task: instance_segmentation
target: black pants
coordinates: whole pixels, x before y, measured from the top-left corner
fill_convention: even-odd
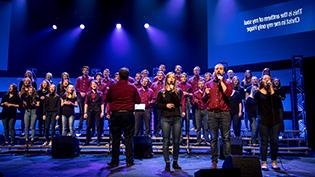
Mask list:
[[[38,126],[39,134],[40,136],[44,135],[45,127],[45,120],[43,120],[43,111],[41,111],[43,109],[44,108],[40,108],[38,109],[36,110],[38,110],[37,115],[39,116],[37,116],[38,122]],[[40,110],[39,109],[40,109],[42,109]]]
[[[156,105],[153,110],[154,120],[154,133],[159,133],[159,132],[161,129],[161,110],[158,109]]]
[[[78,128],[80,131],[83,127],[83,123],[84,117],[83,119],[84,111],[84,105],[85,97],[81,97],[80,93],[79,95],[78,93],[77,100],[79,105],[80,111],[79,125]]]
[[[268,141],[269,139],[270,141],[270,148],[271,160],[277,160],[278,148],[278,138],[281,126],[281,124],[279,123],[271,127],[267,127],[267,126],[261,124],[259,125],[261,141],[260,149],[261,153],[261,159],[262,161],[266,161],[267,159]]]
[[[185,135],[188,136],[189,136],[190,128],[190,116],[191,118],[190,111],[190,100],[188,97],[186,100],[185,110],[186,108],[185,115],[186,113],[185,117],[182,118],[182,128],[183,126],[185,129]],[[185,127],[184,127],[184,123],[185,123]],[[182,130],[181,133],[182,135]],[[182,113],[182,110],[181,111]]]
[[[195,117],[195,113],[197,108],[196,105],[192,105],[191,108],[192,112],[192,116],[191,116],[193,121],[193,125],[195,129],[197,129],[196,118]]]
[[[25,130],[25,125],[24,120],[24,116],[21,118],[21,135]],[[20,115],[24,115],[25,112],[25,110],[23,109],[19,109],[20,111]]]
[[[145,125],[145,135],[150,135],[150,123],[151,113],[151,109],[147,108],[149,109],[147,109],[143,112],[135,112],[135,134],[133,135],[137,136],[142,134],[142,132],[140,132],[142,119],[143,118]]]
[[[231,120],[233,123],[233,128],[234,134],[236,137],[240,137],[241,131],[241,117],[238,116],[238,114],[231,114]]]
[[[104,122],[103,118],[100,117],[101,111],[88,111],[87,125],[86,134],[86,140],[88,143],[91,139],[91,133],[95,127],[95,123],[96,121],[97,131],[97,139],[99,143],[101,141],[101,137],[103,130]]]
[[[52,136],[51,138],[55,137],[55,127],[56,123],[57,119],[56,121],[57,112],[48,112],[46,116],[45,123],[45,135],[46,141],[49,141],[50,140],[49,135],[50,125],[51,127],[51,136]]]
[[[119,162],[120,144],[120,143],[122,132],[124,133],[125,142],[126,150],[126,162],[129,163],[133,162],[133,148],[132,150],[133,144],[133,137],[135,126],[135,118],[133,112],[113,112],[110,119],[111,121],[110,129],[112,136],[112,160],[110,160],[114,163],[118,163]]]
[[[10,132],[11,142],[13,145],[15,138],[15,126],[16,118],[8,117],[3,116],[2,118],[2,122],[4,127],[4,138],[7,143],[9,139],[9,134]]]

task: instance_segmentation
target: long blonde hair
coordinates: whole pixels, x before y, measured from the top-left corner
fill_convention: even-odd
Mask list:
[[[164,89],[166,90],[166,87],[170,85],[167,80],[170,76],[171,77],[172,74],[174,77],[175,79],[175,74],[176,73],[170,72],[168,72],[165,77],[165,85]],[[178,93],[177,86],[176,78],[174,82],[174,90],[177,94]]]
[[[66,92],[65,93],[67,98],[72,98],[72,99],[77,97],[75,89],[73,85],[69,84],[66,89]],[[72,94],[69,94],[68,90],[71,86],[72,88]]]

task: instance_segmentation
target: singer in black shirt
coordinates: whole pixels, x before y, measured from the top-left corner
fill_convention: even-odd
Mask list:
[[[258,115],[260,118],[260,124],[259,126],[261,138],[260,146],[261,152],[261,159],[262,161],[261,166],[262,170],[268,170],[267,160],[268,140],[270,138],[270,151],[272,163],[272,169],[280,169],[277,165],[278,140],[281,118],[280,120],[279,112],[278,99],[280,99],[275,92],[271,82],[271,79],[269,75],[264,75],[261,80],[259,90],[255,93],[254,97],[258,107]]]
[[[166,79],[165,86],[158,94],[157,99],[157,106],[161,111],[161,123],[163,134],[163,154],[165,162],[166,162],[165,171],[170,172],[170,163],[169,152],[170,138],[171,138],[170,134],[172,131],[173,145],[173,165],[172,165],[175,170],[179,170],[182,168],[178,164],[179,146],[181,131],[181,118],[180,107],[181,103],[182,91],[176,88],[176,81],[174,73],[171,72],[166,75]]]
[[[3,96],[1,100],[2,114],[1,112],[2,121],[4,128],[4,141],[3,145],[8,145],[9,135],[10,132],[11,140],[11,145],[14,145],[15,135],[15,126],[17,109],[19,106],[21,101],[20,100],[18,93],[17,85],[13,84],[12,83],[9,87],[9,89],[8,93]]]
[[[52,135],[50,136],[54,137],[55,135],[55,128],[56,122],[59,118],[60,112],[61,100],[59,96],[56,92],[56,87],[53,83],[49,88],[50,93],[46,96],[44,103],[43,110],[44,108],[44,113],[43,120],[45,120],[45,134],[46,142],[43,144],[44,146],[49,145],[51,146],[52,144],[52,139],[49,138],[49,135],[50,125],[52,130]]]

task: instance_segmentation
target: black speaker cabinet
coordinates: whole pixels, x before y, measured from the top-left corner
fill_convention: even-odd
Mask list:
[[[194,176],[197,177],[240,177],[240,169],[236,168],[230,168],[226,169],[201,169],[194,173]]]
[[[152,141],[150,137],[146,136],[135,136],[133,137],[134,145],[134,158],[138,159],[151,158],[153,157],[152,145]]]
[[[233,155],[228,157],[227,157],[224,162],[222,167],[225,169],[229,169],[232,168],[232,169],[236,168],[240,169],[241,175],[241,177],[262,177],[260,162],[258,158],[254,156],[247,156]]]
[[[79,140],[74,137],[66,136],[60,136],[58,137],[54,137],[52,141],[52,157],[55,158],[70,158],[79,156],[80,153]]]
[[[242,138],[240,137],[232,137],[230,138],[231,148],[231,155],[242,155],[243,153],[243,149]],[[220,151],[219,158],[222,160],[226,159],[225,158],[223,152],[223,143],[222,139],[219,140],[220,146]]]

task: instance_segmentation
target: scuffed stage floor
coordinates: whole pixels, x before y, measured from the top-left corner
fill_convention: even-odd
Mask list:
[[[129,168],[125,167],[124,156],[121,156],[120,166],[112,169],[107,168],[106,163],[110,160],[110,156],[107,154],[99,154],[95,155],[89,154],[81,155],[80,157],[69,159],[54,159],[50,156],[46,154],[37,155],[5,154],[0,154],[0,172],[6,177],[12,176],[45,177],[51,176],[62,177],[77,177],[81,176],[88,177],[98,176],[96,177],[107,176],[119,177],[122,176],[133,176],[135,177],[144,176],[148,177],[153,176],[193,176],[196,171],[201,168],[210,168],[210,155],[190,155],[190,156],[182,154],[180,156],[179,162],[183,169],[183,170],[170,173],[164,172],[164,165],[163,156],[159,154],[150,159],[139,160],[135,160],[135,165]],[[315,176],[315,157],[309,157],[285,156],[280,158],[279,159],[279,166],[281,167],[282,171],[277,172],[272,170],[268,171],[263,171],[263,176],[291,176],[308,177]],[[219,167],[221,167],[223,161],[219,161]]]

